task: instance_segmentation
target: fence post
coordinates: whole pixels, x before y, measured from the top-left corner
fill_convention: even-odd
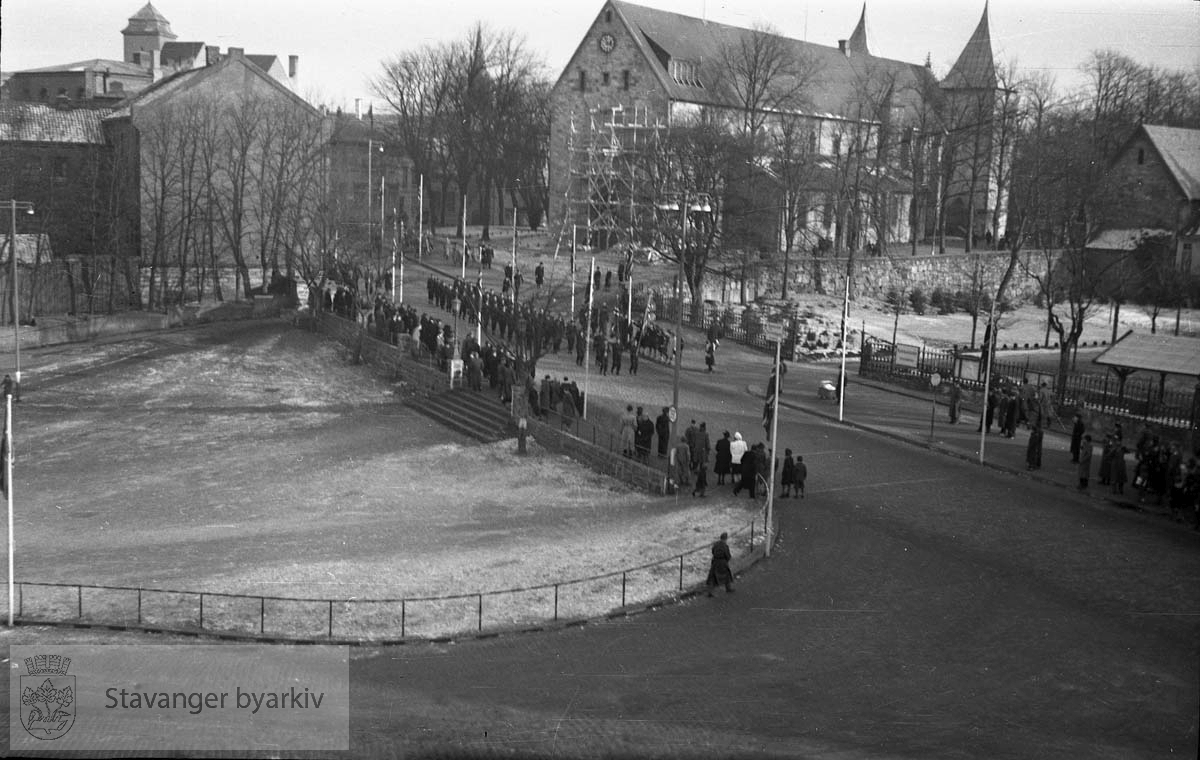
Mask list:
[[[332,631],[333,609],[333,601],[332,599],[328,601],[328,638],[332,638]]]
[[[137,621],[139,625],[142,623],[142,590],[139,586],[138,591],[138,600],[137,617]]]
[[[554,584],[554,609],[553,620],[556,622],[558,619],[559,584]]]
[[[482,592],[478,596],[478,631],[481,632],[482,630],[482,613],[483,609],[482,598]]]
[[[621,601],[621,605],[623,608],[626,604],[626,572],[622,571],[622,576]]]
[[[200,592],[199,597],[199,626],[202,630],[204,627],[204,594]]]
[[[18,616],[23,616],[23,583],[18,585]]]
[[[401,637],[404,638],[406,637],[406,601],[402,599],[401,602],[402,606],[401,611],[402,612],[401,619]]]
[[[260,634],[265,633],[265,597],[260,597]]]
[[[682,591],[683,589],[684,558],[685,556],[681,554],[679,558],[680,562],[679,567],[679,590]]]
[[[1101,407],[1101,412],[1106,411],[1108,407],[1108,395],[1109,377],[1106,373],[1104,377],[1103,396]]]

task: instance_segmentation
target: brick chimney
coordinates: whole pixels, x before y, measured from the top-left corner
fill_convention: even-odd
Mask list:
[[[229,47],[227,53],[229,57],[234,58],[239,58],[244,57],[244,48],[238,47]]]
[[[219,46],[211,45],[207,45],[204,47],[205,61],[205,66],[211,66],[217,64],[220,60]]]
[[[288,73],[289,79],[293,80],[293,84],[298,76],[298,55],[288,55]]]
[[[847,44],[848,40],[844,39],[838,39],[838,48],[841,53],[846,57],[850,57],[851,53],[849,48]]]

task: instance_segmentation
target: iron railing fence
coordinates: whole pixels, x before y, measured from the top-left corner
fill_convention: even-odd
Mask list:
[[[1110,415],[1117,418],[1172,427],[1189,427],[1193,421],[1194,392],[1171,389],[1151,379],[1128,378],[1123,382],[1109,374],[1102,375],[1072,372],[1067,374],[1062,389],[1058,388],[1057,373],[1031,369],[1028,362],[1016,362],[995,358],[992,367],[993,382],[998,386],[1021,384],[1027,378],[1035,387],[1045,382],[1052,391],[1059,415],[1079,409]],[[936,372],[944,379],[955,378],[965,390],[982,393],[985,375],[978,356],[965,356],[960,352],[900,343],[900,353],[916,359],[915,364],[896,363],[897,354],[891,342],[868,337],[859,372],[923,389],[928,389],[930,376]]]
[[[559,582],[490,591],[396,598],[306,598],[89,584],[22,581],[16,583],[16,618],[23,624],[66,623],[241,636],[307,640],[367,641],[444,638],[532,628],[561,621],[581,620],[671,599],[704,582],[709,570],[710,546],[705,545],[632,567]],[[735,569],[742,569],[762,555],[765,549],[765,512],[730,534]]]

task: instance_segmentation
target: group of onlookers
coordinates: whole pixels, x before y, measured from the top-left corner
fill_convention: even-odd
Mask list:
[[[1200,531],[1200,463],[1195,456],[1186,456],[1177,442],[1165,442],[1149,430],[1143,430],[1132,450],[1126,444],[1119,421],[1105,435],[1100,454],[1097,475],[1099,484],[1108,486],[1113,494],[1124,494],[1127,482],[1137,490],[1139,503],[1153,502],[1157,505],[1166,505],[1177,520],[1189,520]],[[1072,461],[1079,464],[1080,488],[1086,488],[1090,475],[1092,440],[1081,417],[1078,413],[1074,419],[1071,442]],[[1126,456],[1133,453],[1133,462],[1127,462]]]

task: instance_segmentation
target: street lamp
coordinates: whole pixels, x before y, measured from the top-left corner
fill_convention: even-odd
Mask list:
[[[676,319],[674,341],[675,361],[673,371],[673,385],[670,440],[673,446],[677,434],[681,358],[682,304],[684,281],[684,259],[687,248],[688,216],[689,212],[711,213],[712,209],[708,194],[700,193],[693,196],[686,194],[678,199],[657,206],[662,211],[681,211],[681,230],[680,247],[677,255],[678,267],[676,282]]]
[[[4,481],[7,503],[8,619],[10,629],[14,624],[14,556],[15,552],[14,529],[14,506],[13,499],[14,487],[12,475],[13,456],[12,433],[12,409],[13,393],[5,388],[5,403],[6,407],[4,437]],[[9,202],[11,214],[9,244],[12,267],[11,271],[14,338],[14,383],[11,390],[19,397],[20,372],[19,337],[19,294],[17,277],[18,269],[16,213],[18,208],[23,209],[27,215],[34,215],[34,207],[32,203],[11,199]]]

